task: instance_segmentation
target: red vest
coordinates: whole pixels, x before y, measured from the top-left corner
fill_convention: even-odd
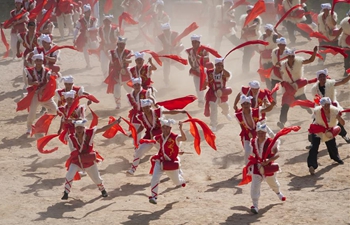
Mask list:
[[[253,123],[253,127],[248,127],[248,126],[245,122],[244,118],[243,117],[243,112],[241,111],[237,113],[235,113],[235,115],[241,127],[241,131],[240,135],[242,140],[249,140],[256,137],[256,132],[255,127],[256,129],[256,123],[260,120],[260,113],[258,108],[251,108],[251,112]]]
[[[152,139],[152,137],[156,135],[161,134],[161,125],[159,119],[162,115],[162,109],[160,108],[156,108],[158,109],[152,110],[153,118],[153,122],[151,125],[147,118],[145,114],[143,112],[138,114],[137,114],[136,118],[140,121],[141,125],[146,129],[143,139]]]
[[[164,142],[163,135],[161,134],[155,136],[154,138],[160,145],[160,149],[158,153],[158,157],[159,155],[161,159],[163,158],[164,160],[164,156],[163,151],[171,160],[172,161],[177,161],[177,157],[179,152],[179,148],[176,142],[176,139],[178,135],[173,133],[170,133],[168,138],[164,144]]]
[[[206,99],[206,101],[211,101],[216,102],[217,98],[215,94],[216,91],[220,89],[222,89],[220,90],[226,89],[226,82],[227,82],[226,78],[221,77],[220,79],[214,79],[214,69],[209,69],[207,70],[208,84],[209,89],[207,92],[205,97]],[[228,101],[228,95],[223,93],[223,94],[221,98],[221,102],[224,102]]]
[[[93,148],[93,137],[95,133],[95,130],[93,129],[85,129],[85,132],[82,145],[81,143],[80,145],[74,133],[69,135],[69,137],[72,142],[74,148],[74,152],[78,150],[78,154],[86,154],[94,151]],[[81,166],[81,165],[77,156],[72,159],[72,163],[77,164],[75,165]],[[93,165],[94,163],[95,162],[91,162],[89,163],[83,163],[83,168],[87,168]]]
[[[189,61],[194,62],[193,64],[197,65],[198,67],[200,66],[204,66],[204,68],[209,61],[209,58],[204,58],[206,55],[206,50],[202,49],[197,53],[198,52],[194,52],[193,47],[185,50],[188,54]],[[200,76],[200,73],[196,70],[193,68],[192,67],[189,71],[189,73],[196,76]],[[200,56],[201,58],[199,61],[197,58],[197,56]]]
[[[58,111],[62,113],[63,120],[64,119],[71,120],[75,120],[84,119],[84,107],[83,105],[77,106],[75,110],[74,110],[69,118],[67,118],[67,114],[70,108],[66,103],[64,106],[62,106],[58,107]],[[68,123],[64,123],[64,127],[63,128],[68,130],[70,134],[75,132],[75,127],[73,123],[69,122]]]
[[[142,113],[142,110],[140,104],[140,100],[142,99],[146,99],[147,97],[147,91],[143,89],[137,94],[138,96],[139,97],[135,99],[133,94],[134,92],[127,94],[127,99],[128,97],[129,102],[133,108],[129,111],[129,116],[131,123],[135,123],[139,124],[140,122],[136,117],[137,114]]]
[[[19,35],[23,41],[22,44],[25,49],[24,53],[24,57],[25,56],[29,53],[33,51],[35,47],[39,48],[38,38],[40,37],[40,33],[34,33],[34,36],[32,40],[31,39],[28,34],[28,32],[23,32],[19,34]]]
[[[119,79],[119,75],[121,75],[121,81],[124,82],[131,80],[130,79],[130,75],[126,72],[124,75],[120,74],[122,68],[125,68],[125,71],[129,64],[124,64],[121,62],[125,59],[129,59],[131,56],[131,51],[126,49],[124,49],[124,51],[120,59],[117,57],[116,56],[116,50],[114,49],[115,50],[111,50],[110,53],[112,59],[109,65],[109,71],[110,75],[112,73],[114,78]],[[118,80],[117,83],[119,82]]]
[[[264,99],[267,95],[265,91],[260,89],[259,88],[259,92],[256,97],[251,100],[252,104],[251,105],[252,108],[258,108],[263,105],[264,102],[263,101]],[[252,96],[251,88],[249,87],[243,86],[241,89],[241,93],[247,96]]]
[[[48,81],[47,76],[50,71],[50,69],[45,67],[43,67],[42,72],[41,74],[37,73],[35,69],[35,67],[29,67],[31,68],[27,68],[27,70],[33,81],[37,81],[39,82],[39,86],[41,86],[45,85]]]
[[[263,149],[262,157],[259,156],[258,147],[256,144],[257,137],[256,139],[256,137],[251,140],[252,152],[253,153],[256,160],[261,159],[266,153],[268,147],[272,141],[274,139],[270,138],[267,138],[264,144]],[[258,165],[256,164],[254,164],[253,174],[256,174],[261,175],[259,171]],[[270,152],[266,159],[268,159],[274,156],[275,155]],[[265,176],[271,176],[274,174],[265,174]],[[268,164],[270,165],[273,163],[271,162]]]
[[[104,34],[103,29],[104,31],[104,26],[101,26],[99,29],[99,34],[101,41],[100,40],[100,45],[102,50],[110,50],[115,49],[117,43],[117,39],[115,38],[114,34],[117,28],[112,26],[110,27],[109,36],[110,37],[105,37]],[[109,39],[109,43],[107,42],[106,44],[106,39]],[[107,32],[106,36],[108,34]]]
[[[11,32],[12,33],[19,33],[26,32],[25,23],[27,22],[21,22],[23,23],[16,24],[16,25],[12,27]],[[26,10],[22,8],[17,14],[15,9],[10,12],[10,14],[12,18],[22,13],[26,13],[27,12]],[[23,18],[24,17],[22,16],[19,20]]]
[[[151,85],[153,83],[150,76],[150,66],[146,64],[144,64],[139,71],[137,71],[136,66],[132,67],[130,70],[132,78],[139,78],[139,76],[142,80],[142,84],[141,85],[143,89],[148,89]]]
[[[61,89],[60,89],[56,91],[59,97],[59,100],[61,104],[58,106],[62,106],[65,105],[66,101],[65,97],[63,95],[64,92],[68,92],[65,89],[65,88]],[[74,90],[76,93],[74,99],[78,98],[79,96],[79,92],[81,88],[82,87],[74,86],[73,85],[72,90]]]

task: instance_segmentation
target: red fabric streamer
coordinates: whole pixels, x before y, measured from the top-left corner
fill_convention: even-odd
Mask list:
[[[184,97],[168,100],[160,102],[157,103],[158,106],[162,106],[167,109],[170,110],[182,109],[186,107],[189,104],[193,102],[197,99],[197,97],[193,95],[189,95]]]
[[[297,106],[301,106],[310,108],[314,108],[315,106],[315,102],[313,102],[309,100],[296,100],[289,106],[292,107]]]
[[[297,50],[295,53],[295,54],[302,53],[303,53],[311,55],[313,54],[313,51],[301,50]],[[322,60],[323,60],[323,57],[318,53],[315,55]]]
[[[122,23],[123,19],[127,24],[135,25],[139,23],[138,22],[134,20],[130,14],[126,12],[123,12],[119,17],[118,19],[119,23],[120,34],[123,35],[124,35],[124,31],[122,27]]]
[[[45,147],[48,143],[49,142],[53,139],[59,136],[58,134],[50,134],[52,135],[48,135],[41,138],[37,140],[37,149],[38,149],[40,153],[44,154],[48,154],[58,150],[58,147],[56,147],[52,149],[48,150],[44,150]]]
[[[350,74],[350,68],[346,70],[346,73]]]
[[[264,0],[258,0],[255,4],[252,10],[250,11],[245,20],[243,27],[246,27],[247,25],[261,14],[265,12],[266,10],[265,4]]]
[[[147,144],[156,144],[156,140],[151,139],[153,140],[145,139],[140,139],[139,143],[142,144],[146,143]]]
[[[325,40],[327,42],[331,42],[331,40],[330,40],[325,36],[319,32],[312,32],[310,35],[310,37],[315,37],[316,38]]]
[[[200,91],[202,91],[206,89],[205,85],[206,79],[206,74],[204,68],[203,64],[202,66],[201,64],[199,68],[200,70]]]
[[[46,4],[48,0],[44,0],[34,8],[31,10],[30,11],[29,20],[32,20],[37,18],[38,16],[42,11],[42,10]]]
[[[125,135],[126,136],[127,136],[126,132],[124,130],[119,124],[116,124],[114,125],[103,133],[103,137],[107,138],[109,139],[114,137],[117,133],[119,131]],[[109,119],[108,125],[109,124],[113,123],[116,119],[114,117],[110,116]]]
[[[91,106],[88,106],[89,109],[92,115],[92,120],[90,125],[90,129],[96,126],[97,124],[98,126],[98,118],[99,118],[95,112],[89,107]]]
[[[350,109],[345,109],[340,112],[342,113],[346,113],[350,112]]]
[[[296,5],[287,11],[276,24],[275,27],[276,29],[280,23],[282,23],[283,20],[288,17],[288,16],[293,10],[298,8],[303,6],[300,4],[298,5]]]
[[[99,99],[98,101],[93,95],[84,95],[82,96],[81,96],[75,99],[72,104],[69,110],[67,115],[65,116],[68,118],[70,117],[73,112],[79,104],[79,100],[83,98],[85,98],[95,103],[99,103]]]
[[[186,36],[195,30],[199,28],[199,26],[195,23],[197,22],[194,22],[188,26],[184,31],[173,40],[172,44],[175,45],[184,37]]]
[[[34,125],[32,125],[32,129],[31,136],[33,136],[35,134],[44,133],[45,135],[47,134],[52,121],[56,116],[57,115],[53,115],[45,114],[38,119]]]
[[[226,57],[234,51],[243,47],[250,45],[257,44],[261,44],[267,46],[269,43],[265,41],[259,40],[251,40],[253,41],[248,41],[241,44],[232,49],[225,55],[224,59],[226,59]]]
[[[309,35],[314,32],[312,28],[309,26],[307,25],[309,24],[299,23],[297,25],[298,29],[299,28],[309,34]]]
[[[280,83],[279,81],[278,84],[277,82],[275,86],[271,91],[271,95],[274,94],[278,89],[279,91]]]
[[[200,45],[197,51],[198,54],[201,50],[204,50],[208,52],[217,58],[221,58],[221,56],[216,50],[209,47],[208,46]]]
[[[27,109],[29,109],[31,102],[34,96],[35,92],[37,88],[37,86],[32,86],[34,87],[27,88],[28,93],[27,96],[26,96],[17,103],[16,113],[18,111],[19,111]]]
[[[144,52],[150,54],[158,64],[160,66],[162,66],[162,62],[159,58],[159,56],[156,52],[148,50],[144,50],[140,52],[142,53]]]
[[[272,68],[267,69],[261,68],[259,68],[257,72],[258,72],[261,77],[270,78],[272,70],[274,69]]]
[[[340,54],[345,58],[349,57],[348,56],[345,52],[346,51],[342,48],[333,46],[324,45],[319,47],[326,48],[328,50],[333,50],[331,51],[335,52],[335,54],[331,53],[334,55],[339,53]]]
[[[106,14],[113,9],[113,0],[106,0],[104,6],[104,13]]]
[[[250,3],[245,0],[240,0],[236,2],[231,6],[230,10],[234,9],[241,5],[250,5]]]
[[[162,57],[171,59],[180,63],[184,65],[188,65],[188,60],[181,57],[177,55],[160,55],[157,57]]]
[[[201,150],[200,146],[201,138],[197,127],[195,122],[191,121],[190,122],[190,132],[194,138],[194,148],[197,154],[199,155],[201,154]],[[189,119],[193,119],[192,118],[189,113],[186,113]]]
[[[4,54],[3,58],[7,58],[9,55],[9,51],[10,47],[8,41],[7,43],[6,37],[2,28],[1,29],[1,39],[6,49],[6,53]]]
[[[3,23],[3,28],[7,29],[10,28],[13,22],[20,19],[26,14],[29,12],[23,12],[20,14],[16,15],[16,16],[11,18],[7,20]]]
[[[44,54],[47,55],[51,54],[51,53],[61,49],[68,48],[68,49],[77,50],[74,46],[64,45],[66,46],[60,46],[56,45],[50,49],[47,53]]]
[[[40,99],[39,97],[39,101],[44,102],[50,100],[53,96],[54,98],[55,92],[57,88],[56,76],[50,76],[49,79],[48,83],[45,86],[42,92],[42,95]]]
[[[129,130],[131,133],[132,137],[134,141],[134,144],[135,148],[138,148],[137,135],[137,131],[133,124],[131,123],[126,119],[122,117],[121,117],[129,126]]]
[[[39,32],[41,27],[42,27],[47,20],[50,19],[52,13],[54,9],[54,5],[51,5],[51,6],[40,21],[38,25],[37,26],[37,32]]]

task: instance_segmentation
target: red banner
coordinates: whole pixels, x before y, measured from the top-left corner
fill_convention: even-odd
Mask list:
[[[243,27],[246,27],[247,25],[261,14],[265,12],[266,10],[265,4],[264,0],[258,0],[255,4],[253,8],[247,16],[244,23]]]

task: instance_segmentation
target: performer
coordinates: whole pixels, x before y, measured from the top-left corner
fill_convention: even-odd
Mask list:
[[[54,13],[54,15],[56,15],[58,29],[60,34],[61,40],[64,38],[64,29],[65,25],[67,27],[69,32],[68,35],[69,36],[73,34],[73,18],[72,18],[74,13],[73,8],[74,8],[73,4],[69,4],[62,0],[56,0],[56,7]]]
[[[238,102],[240,101],[241,95],[250,96],[252,97],[251,102],[251,107],[253,108],[257,108],[261,107],[268,108],[267,112],[271,111],[274,105],[275,105],[274,101],[270,102],[271,98],[271,97],[267,91],[260,88],[260,84],[258,81],[254,80],[254,81],[249,82],[249,86],[242,86],[241,91],[241,92],[237,94],[233,107],[236,112],[239,110],[237,106]],[[272,108],[271,104],[273,104]]]
[[[73,13],[73,20],[74,24],[80,19],[83,17],[83,8],[82,10],[83,5],[82,1],[76,1],[76,0],[74,1],[78,4],[74,4]]]
[[[251,208],[251,212],[258,215],[258,209],[260,194],[261,184],[264,179],[272,190],[276,193],[278,197],[281,201],[285,201],[287,197],[285,197],[280,190],[280,185],[276,177],[276,172],[269,172],[263,169],[267,166],[271,166],[275,160],[279,158],[279,152],[278,154],[279,146],[279,141],[277,141],[268,154],[265,160],[263,155],[266,155],[268,147],[272,140],[267,134],[268,130],[266,124],[257,123],[256,130],[258,136],[251,140],[251,145],[253,150],[252,153],[256,161],[263,160],[261,163],[257,163],[253,164],[252,172],[251,195],[253,205]]]
[[[338,86],[345,84],[350,80],[350,76],[348,73],[348,76],[340,80],[328,79],[327,80],[328,73],[328,69],[323,69],[325,70],[320,70],[316,73],[318,81],[312,86],[311,91],[312,95],[315,97],[319,96],[322,97],[329,97],[332,102],[332,105],[336,107],[340,110],[342,110],[342,108],[339,103],[336,99],[336,91],[335,87]],[[341,132],[338,134],[348,143],[350,143],[350,140],[344,127],[339,122],[338,125],[341,129]]]
[[[154,95],[154,90],[152,86],[153,81],[151,80],[151,76],[153,71],[157,70],[157,68],[153,63],[151,58],[148,59],[148,63],[151,65],[145,64],[144,63],[144,53],[134,52],[136,66],[129,68],[128,69],[130,74],[132,78],[141,78],[142,83],[141,84],[142,88],[146,90],[150,88],[150,94]]]
[[[22,5],[25,10],[29,12],[35,8],[36,6],[36,1],[34,0],[23,0],[23,1]]]
[[[201,66],[205,67],[206,65],[209,61],[209,56],[207,51],[203,49],[199,51],[198,50],[201,45],[200,42],[201,35],[195,35],[195,34],[191,36],[192,48],[185,49],[188,55],[188,60],[191,67],[189,71],[189,73],[193,78],[194,83],[198,101],[198,106],[202,108],[203,106],[204,108],[204,90],[200,90],[200,66]]]
[[[265,33],[260,36],[259,40],[261,40],[265,41],[269,43],[267,46],[263,45],[259,45],[260,59],[260,66],[264,69],[268,69],[273,67],[272,58],[272,52],[277,46],[277,39],[282,36],[281,35],[277,33],[272,24],[267,24],[263,27],[265,28]],[[275,86],[272,86],[271,79],[265,77],[261,77],[261,80],[266,82],[266,87],[271,90]]]
[[[49,35],[52,40],[53,36],[53,33],[55,26],[53,22],[49,19],[48,20],[44,22],[44,23],[39,29],[40,33],[43,34]],[[42,16],[44,16],[48,10],[44,9],[42,11]]]
[[[85,95],[89,95],[89,93],[87,92],[85,92],[84,87],[80,86],[75,86],[74,84],[74,80],[73,76],[69,75],[70,76],[65,76],[60,79],[64,82],[64,86],[66,86],[62,89],[58,89],[57,88],[56,93],[58,97],[58,102],[57,104],[60,108],[60,106],[64,106],[66,103],[66,99],[64,95],[64,93],[66,93],[72,91],[72,90],[75,91],[74,100],[79,97]],[[92,102],[89,100],[86,105],[90,105]]]
[[[74,32],[74,38],[73,42],[76,47],[79,51],[83,51],[85,60],[87,65],[86,68],[89,69],[91,68],[88,50],[92,49],[97,49],[98,47],[98,25],[97,27],[98,21],[99,20],[91,16],[91,5],[87,4],[83,6],[84,16],[84,17],[77,21],[76,24]],[[80,30],[80,34],[77,38],[77,35]]]
[[[210,121],[211,129],[214,133],[216,131],[216,127],[218,123],[217,121],[218,115],[218,105],[222,110],[222,114],[224,114],[226,118],[231,122],[232,118],[229,113],[228,96],[232,93],[232,89],[226,86],[227,81],[231,78],[231,73],[224,69],[224,65],[223,58],[215,58],[215,68],[206,70],[206,76],[207,74],[205,86],[208,86],[209,88],[205,96],[206,101],[204,114],[206,117],[210,117]]]
[[[145,128],[145,134],[142,139],[148,140],[152,140],[155,136],[161,134],[162,130],[161,127],[160,120],[163,116],[168,114],[172,115],[180,113],[186,113],[186,111],[177,111],[173,110],[167,111],[163,110],[163,107],[159,107],[155,109],[151,109],[151,107],[154,103],[154,101],[150,99],[141,99],[140,104],[142,109],[142,113],[137,114],[136,118],[140,121],[141,126],[138,128],[137,133],[140,133]],[[146,142],[139,145],[135,152],[133,161],[131,167],[127,172],[127,175],[134,175],[135,172],[140,162],[141,158],[147,152],[155,146],[155,143],[150,143]]]
[[[103,24],[99,29],[100,45],[99,50],[100,48],[100,55],[101,69],[104,77],[105,79],[108,75],[109,57],[108,51],[111,50],[115,49],[117,45],[117,40],[119,35],[119,31],[118,27],[112,25],[113,15],[105,15],[104,17]]]
[[[154,10],[151,16],[151,20],[153,25],[153,37],[156,37],[162,33],[161,25],[163,24],[170,23],[170,18],[168,14],[164,11],[164,1],[160,0],[157,0],[155,4]]]
[[[179,34],[177,33],[179,32],[172,31],[169,23],[166,24],[162,24],[162,29],[163,33],[157,36],[158,38],[157,37],[158,42],[156,46],[160,46],[164,49],[161,52],[161,54],[170,55],[168,54],[179,55],[184,49],[184,47],[181,42],[176,43],[172,43]],[[162,59],[163,63],[163,72],[165,85],[168,86],[170,82],[170,67],[171,63],[170,59]],[[174,65],[179,67],[179,69],[183,69],[182,65],[178,63],[174,64]]]
[[[305,14],[305,10],[301,7],[292,11],[283,22],[283,23],[287,30],[291,44],[295,44],[296,40],[295,34],[295,31],[298,31],[301,35],[309,40],[311,40],[308,33],[297,27],[296,23],[297,24],[307,20],[307,19],[304,14]],[[301,0],[283,0],[282,4],[284,12],[286,12],[296,5],[300,5],[301,4]]]
[[[40,35],[39,33],[36,33],[35,28],[36,30],[36,25],[34,21],[30,21],[27,26],[28,30],[24,32],[18,34],[17,48],[17,54],[16,54],[18,58],[21,57],[21,55],[23,59],[23,69],[25,68],[24,67],[28,67],[30,66],[26,59],[27,55],[34,50],[34,47],[38,47],[38,39]],[[23,89],[26,89],[28,85],[26,75],[23,70],[23,77],[24,85]],[[25,49],[23,55],[23,56],[21,54],[21,43],[24,48]]]
[[[278,47],[272,50],[272,59],[273,69],[272,69],[270,78],[271,80],[271,85],[272,89],[278,82],[282,81],[282,75],[280,70],[281,64],[281,59],[288,56],[284,53],[287,52],[290,50],[290,49],[286,47],[287,43],[285,38],[283,37],[276,39],[276,42]],[[276,92],[274,93],[273,94],[273,98],[276,102],[277,99],[276,96]]]
[[[339,46],[344,48],[349,49],[350,47],[350,11],[349,11],[346,16],[340,23],[340,27],[342,28],[342,32],[339,38],[339,43],[338,41]],[[347,76],[346,70],[349,69],[350,69],[350,61],[348,58],[344,58],[344,77]],[[346,54],[350,55],[350,50],[345,50]]]
[[[121,7],[123,8],[125,12],[129,13],[137,22],[138,20],[138,19],[141,14],[143,7],[143,5],[141,1],[139,0],[123,0],[122,4],[121,2]]]
[[[153,204],[157,204],[158,190],[159,185],[161,177],[164,171],[168,177],[172,180],[175,185],[180,185],[185,188],[186,182],[182,176],[180,169],[180,159],[178,155],[184,154],[180,151],[179,147],[182,142],[187,140],[186,135],[182,128],[182,122],[179,122],[180,135],[171,132],[172,125],[176,123],[173,119],[160,119],[162,134],[156,135],[154,138],[155,141],[159,143],[160,148],[158,154],[154,155],[151,159],[153,172],[151,182],[151,195],[149,198],[149,202]]]
[[[315,170],[318,166],[317,158],[319,146],[321,141],[325,142],[330,158],[339,163],[340,165],[345,163],[340,159],[337,146],[335,136],[338,134],[334,132],[337,130],[337,125],[338,121],[344,127],[345,122],[341,115],[341,114],[338,108],[332,105],[331,106],[332,100],[328,97],[323,97],[320,101],[320,106],[315,107],[314,112],[314,119],[315,119],[313,123],[310,127],[309,132],[312,133],[312,146],[309,152],[309,155],[307,159],[307,162],[310,174],[313,175],[315,174]],[[324,128],[324,132],[317,132],[312,130],[312,125],[318,125]]]
[[[248,23],[248,25],[244,27],[244,25],[246,18],[253,8],[253,6],[248,4],[246,14],[244,14],[240,17],[240,21],[242,29],[241,34],[241,39],[245,41],[257,40],[261,35],[262,35],[260,31],[260,27],[262,23],[260,16],[256,17],[255,19]],[[250,63],[252,56],[253,58],[254,51],[254,47],[248,46],[244,47],[242,65],[242,69],[243,73],[246,73],[250,71]]]
[[[117,48],[109,51],[110,62],[109,67],[109,74],[105,82],[110,86],[113,88],[108,88],[107,93],[113,93],[114,95],[116,105],[116,109],[121,109],[121,87],[123,86],[125,90],[129,93],[131,89],[127,86],[127,82],[130,81],[130,75],[127,70],[127,68],[131,62],[132,53],[133,52],[125,48],[127,39],[128,38],[118,37]]]
[[[71,153],[71,155],[66,164],[68,164],[68,171],[66,175],[64,189],[64,194],[61,200],[67,200],[72,186],[73,181],[77,173],[81,170],[86,171],[86,172],[94,183],[98,186],[99,190],[101,191],[102,197],[108,197],[107,191],[106,191],[101,177],[97,167],[97,162],[104,160],[94,148],[93,143],[94,138],[96,134],[106,131],[114,125],[121,122],[119,117],[119,119],[110,124],[100,128],[94,127],[88,130],[85,126],[86,120],[82,120],[74,121],[75,128],[75,132],[69,135],[69,141],[74,149]]]
[[[251,105],[251,99],[253,99],[253,97],[242,94],[240,97],[240,102],[242,109],[242,110],[235,112],[235,116],[239,123],[241,127],[241,131],[240,135],[242,144],[244,149],[244,161],[246,165],[248,162],[248,158],[251,153],[252,149],[250,143],[251,139],[256,137],[256,124],[260,121],[265,120],[264,116],[266,112],[270,111],[271,109],[274,105],[273,103],[268,107],[264,109],[260,107],[256,108],[252,108]]]
[[[293,94],[286,91],[286,87],[292,86],[293,92],[295,89],[294,98],[297,100],[307,100],[305,93],[305,87],[299,87],[298,82],[303,76],[303,65],[305,65],[314,62],[317,52],[317,46],[315,46],[313,50],[313,54],[310,58],[305,60],[303,57],[295,56],[295,50],[286,50],[285,53],[288,57],[287,60],[282,61],[281,66],[283,86],[285,91],[283,95],[289,95]],[[282,106],[279,121],[277,125],[282,129],[287,121],[287,115],[290,107],[290,103],[282,102]],[[308,111],[308,113],[312,114],[312,109],[305,107],[301,107]]]
[[[233,0],[223,0],[223,3],[219,5],[216,5],[214,17],[212,21],[213,21],[216,32],[215,39],[215,49],[220,50],[221,43],[224,36],[234,45],[238,45],[240,42],[239,38],[237,38],[235,29],[236,25],[234,11],[235,10],[231,8],[233,4]],[[210,29],[208,34],[212,35],[212,30]],[[210,15],[213,12],[209,12]]]
[[[40,101],[41,96],[42,98],[42,93],[48,81],[50,76],[52,76],[50,69],[45,67],[43,64],[44,57],[43,54],[36,54],[32,57],[35,65],[35,67],[25,68],[25,73],[27,74],[28,82],[29,87],[27,88],[28,92],[33,91],[34,87],[36,87],[35,93],[30,105],[29,109],[29,113],[27,119],[27,130],[26,134],[29,135],[31,132],[33,122],[35,118],[38,105],[40,105],[44,107],[48,110],[48,114],[56,114],[57,110],[57,106],[52,98],[44,102]]]

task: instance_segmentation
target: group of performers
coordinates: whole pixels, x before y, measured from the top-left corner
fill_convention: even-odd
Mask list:
[[[99,55],[102,73],[107,85],[107,93],[113,94],[117,111],[121,109],[122,87],[127,91],[127,99],[131,106],[127,121],[123,118],[110,118],[109,124],[101,128],[97,128],[94,119],[89,129],[85,115],[86,106],[79,103],[80,98],[88,98],[88,105],[99,102],[94,96],[75,84],[72,76],[62,76],[60,67],[56,64],[60,56],[60,48],[53,41],[53,23],[49,20],[44,24],[39,21],[31,20],[31,10],[36,11],[35,1],[15,0],[15,9],[11,11],[12,23],[5,23],[3,28],[11,28],[11,50],[17,54],[13,55],[23,59],[23,80],[28,93],[18,104],[17,110],[29,109],[26,134],[32,135],[40,132],[39,121],[59,115],[61,120],[57,135],[61,141],[69,146],[70,156],[66,164],[68,169],[62,200],[67,200],[74,180],[78,180],[85,171],[98,187],[103,197],[108,197],[96,164],[104,159],[93,146],[95,134],[102,133],[106,137],[113,137],[118,130],[127,135],[119,124],[124,120],[133,128],[130,136],[134,138],[135,152],[131,167],[126,173],[130,176],[134,175],[142,157],[155,146],[159,152],[151,158],[151,192],[149,203],[157,204],[158,188],[160,178],[164,171],[176,185],[186,186],[180,167],[180,142],[186,141],[186,136],[182,128],[183,122],[177,122],[164,115],[187,114],[183,107],[171,109],[163,107],[156,99],[156,90],[153,86],[152,73],[158,69],[154,61],[162,63],[165,84],[170,85],[170,69],[174,66],[184,66],[173,59],[182,59],[180,55],[184,50],[188,54],[189,75],[193,77],[194,89],[199,108],[203,108],[204,115],[209,118],[210,129],[201,122],[203,130],[214,136],[218,126],[218,107],[222,108],[222,113],[228,121],[232,120],[229,100],[232,90],[228,85],[232,74],[225,65],[225,60],[218,52],[223,36],[227,37],[233,45],[243,49],[242,70],[245,75],[251,70],[250,62],[255,52],[260,53],[260,80],[267,86],[263,89],[259,81],[253,80],[237,94],[233,104],[234,116],[241,127],[240,135],[244,152],[243,185],[251,182],[252,212],[257,214],[261,183],[264,179],[282,202],[287,199],[282,193],[276,177],[279,167],[274,161],[279,157],[279,137],[293,131],[298,131],[300,127],[287,125],[287,114],[291,107],[300,106],[313,116],[309,131],[309,139],[311,143],[307,164],[310,174],[314,174],[318,166],[317,157],[320,141],[325,142],[331,159],[340,164],[344,163],[339,156],[335,138],[338,134],[349,144],[342,114],[349,111],[343,109],[337,101],[335,87],[346,83],[350,80],[350,76],[347,71],[350,67],[346,54],[350,53],[350,20],[349,13],[337,26],[337,16],[329,3],[321,4],[322,9],[317,18],[318,28],[317,34],[320,39],[320,45],[307,52],[311,56],[306,59],[298,55],[298,51],[287,46],[288,39],[277,30],[277,26],[270,23],[265,24],[258,14],[252,18],[260,1],[254,5],[248,5],[246,13],[239,18],[242,37],[238,38],[234,14],[235,1],[231,0],[223,0],[222,4],[216,7],[215,16],[215,42],[216,50],[201,44],[201,35],[191,34],[190,39],[192,46],[186,50],[180,40],[191,32],[179,34],[171,29],[169,16],[164,12],[164,2],[160,0],[154,1],[124,0],[122,6],[130,19],[140,23],[138,27],[141,37],[150,24],[158,53],[151,51],[133,51],[127,48],[127,38],[122,36],[123,28],[113,24],[114,16],[105,15],[100,26],[98,19],[92,15],[92,5],[78,3],[66,9],[56,1],[56,15],[60,36],[64,36],[63,23],[73,37],[73,49],[83,52],[87,68],[91,68],[89,56],[93,50]],[[297,30],[308,39],[314,36],[307,32],[307,7],[298,0],[282,0],[280,7],[285,14],[283,22],[287,29],[290,43],[297,42],[293,32]],[[303,65],[313,63],[317,57],[325,59],[326,49],[344,53],[344,78],[336,81],[329,76],[327,68],[317,71],[314,79],[305,79]],[[277,125],[281,130],[275,134],[267,125],[266,115],[277,105],[277,92],[279,85],[283,88],[280,117]],[[47,112],[34,124],[37,108],[40,104]],[[312,84],[312,101],[307,99],[305,88],[308,84]],[[174,134],[171,129],[177,123],[181,134]],[[148,11],[143,10],[143,4],[153,6]],[[60,79],[64,84],[64,88],[58,89]],[[58,98],[57,105],[54,99],[55,92]],[[192,125],[197,119],[188,119]],[[48,10],[42,10],[42,18]],[[211,63],[210,55],[216,57]],[[147,53],[153,57],[145,59]],[[330,45],[335,48],[326,48]]]

